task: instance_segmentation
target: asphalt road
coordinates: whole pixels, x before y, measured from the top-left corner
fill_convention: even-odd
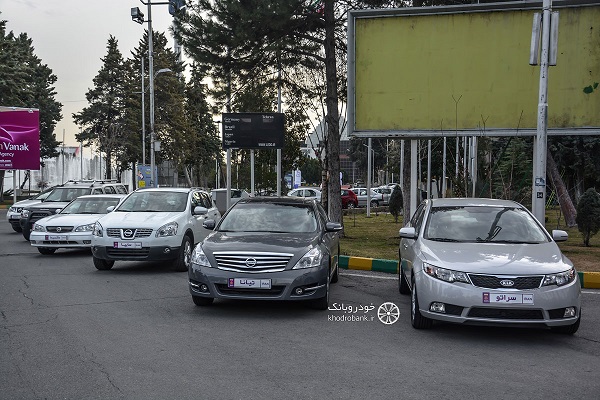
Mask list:
[[[96,271],[88,252],[61,250],[51,256],[43,256],[8,225],[3,209],[0,213],[0,399],[173,399],[422,399],[426,398],[479,399],[591,399],[600,397],[600,291],[584,290],[582,324],[575,336],[563,336],[546,330],[473,327],[441,324],[428,331],[415,331],[409,323],[409,297],[398,295],[396,278],[386,274],[342,271],[339,282],[332,287],[332,301],[340,310],[317,311],[295,303],[216,301],[212,307],[195,307],[188,292],[185,273],[176,273],[161,264],[117,262],[111,271]],[[387,325],[379,321],[376,310],[386,301],[397,304],[401,315],[396,323]]]

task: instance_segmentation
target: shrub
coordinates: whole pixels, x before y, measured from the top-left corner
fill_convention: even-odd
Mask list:
[[[584,246],[589,247],[590,238],[600,230],[600,194],[593,188],[589,188],[581,197],[577,205],[577,211],[576,222],[579,230],[583,236]]]
[[[390,214],[394,217],[396,224],[398,221],[398,216],[402,213],[403,207],[403,198],[402,191],[399,185],[395,185],[392,191],[389,201],[389,210]]]

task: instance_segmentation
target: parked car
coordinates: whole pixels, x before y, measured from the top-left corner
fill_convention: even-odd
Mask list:
[[[350,189],[341,189],[342,208],[353,208],[358,207],[358,199],[356,194]]]
[[[241,200],[231,207],[219,223],[208,219],[204,222],[204,226],[215,231],[194,249],[189,274],[189,289],[195,304],[199,306],[212,304],[215,298],[223,299],[311,301],[312,305],[319,309],[327,309],[329,304],[330,284],[337,282],[340,247],[338,233],[342,228],[341,224],[329,221],[327,214],[318,201],[291,197],[260,197]]]
[[[45,199],[50,193],[54,187],[45,190],[36,195],[24,200],[18,201],[8,208],[6,216],[7,220],[11,225],[12,229],[16,232],[23,232],[20,223],[21,213],[24,207],[39,203]]]
[[[400,255],[399,291],[403,294],[411,294],[411,324],[416,329],[430,328],[434,320],[469,324],[545,326],[559,332],[571,334],[577,332],[581,317],[581,291],[578,275],[571,261],[562,254],[556,242],[567,240],[568,234],[562,230],[553,230],[551,236],[525,207],[513,201],[469,198],[465,199],[438,199],[426,200],[417,208],[408,226],[400,229]]]
[[[299,197],[311,199],[315,199],[319,201],[321,200],[321,191],[317,189],[311,188],[298,188],[290,190],[287,194],[287,196],[295,197]]]
[[[392,192],[393,191],[393,187],[383,186],[378,187],[373,189],[376,193],[378,193],[382,195],[382,201],[381,205],[385,206],[389,204],[389,200]]]
[[[109,206],[114,208],[126,194],[104,194],[102,195],[84,195],[73,200],[57,214],[43,218],[35,222],[30,237],[30,244],[37,248],[40,253],[46,255],[53,254],[58,248],[90,248],[93,229],[97,220],[103,215],[108,213]]]
[[[211,194],[212,198],[216,205],[220,213],[223,214],[227,211],[227,189],[225,188],[211,190]],[[250,195],[246,190],[238,189],[230,188],[230,206],[241,199],[249,197]]]
[[[368,194],[367,188],[358,187],[360,188],[353,188],[352,191],[357,195],[358,201],[358,207],[366,207],[367,203],[367,192]],[[383,203],[383,194],[375,192],[372,187],[370,198],[370,207],[377,207]]]
[[[29,241],[31,231],[35,222],[45,217],[56,214],[70,202],[79,196],[91,194],[103,194],[105,193],[114,194],[118,193],[123,194],[127,194],[127,188],[124,184],[111,180],[71,180],[62,185],[55,187],[45,199],[40,203],[24,207],[21,213],[21,217],[19,222],[22,229],[22,233],[25,239]]]
[[[221,215],[208,192],[193,188],[174,188],[164,187],[138,189],[125,197],[114,210],[98,220],[94,227],[91,246],[94,266],[101,271],[111,269],[116,260],[158,261],[171,261],[175,271],[187,271],[194,245],[204,239],[210,231],[202,226],[205,219],[218,221]]]

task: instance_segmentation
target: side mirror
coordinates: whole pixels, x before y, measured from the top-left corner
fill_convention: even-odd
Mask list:
[[[402,238],[412,239],[416,239],[417,237],[417,235],[414,227],[404,227],[399,230],[399,236]]]
[[[194,215],[205,215],[208,213],[208,209],[204,207],[200,206],[197,206],[193,208],[192,213]]]
[[[342,230],[343,228],[341,224],[336,222],[327,222],[325,228],[327,232],[337,232]]]
[[[203,221],[203,226],[205,229],[214,230],[216,224],[215,220],[211,219],[210,219]]]
[[[108,213],[112,212],[115,208],[115,206],[110,206],[106,208],[107,213]]]
[[[552,235],[553,239],[555,242],[559,242],[566,241],[568,238],[568,234],[566,231],[560,230],[552,230]]]

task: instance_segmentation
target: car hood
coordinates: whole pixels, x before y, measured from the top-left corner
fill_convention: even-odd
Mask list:
[[[30,205],[31,206],[26,206],[26,208],[31,210],[50,209],[52,210],[57,209],[61,209],[65,207],[65,206],[69,204],[69,202],[38,202],[38,203]]]
[[[147,228],[156,229],[166,223],[179,219],[183,213],[181,212],[124,212],[114,211],[103,216],[99,221],[104,228],[126,228]]]
[[[217,231],[210,234],[202,243],[202,249],[208,257],[212,257],[212,253],[222,251],[259,252],[265,252],[288,253],[294,254],[292,261],[300,258],[311,248],[318,243],[319,233],[287,233],[283,234],[279,233],[235,232],[219,232]]]
[[[538,244],[519,244],[438,242],[423,240],[422,255],[425,261],[440,267],[465,272],[492,274],[519,275],[547,274],[565,271],[572,267],[572,262],[562,254],[555,242],[550,242]]]
[[[27,200],[22,200],[17,202],[12,205],[12,207],[24,207],[39,203],[41,203],[41,200],[33,199],[25,199]]]
[[[41,219],[37,223],[47,226],[77,226],[89,224],[93,223],[105,214],[57,214]]]

